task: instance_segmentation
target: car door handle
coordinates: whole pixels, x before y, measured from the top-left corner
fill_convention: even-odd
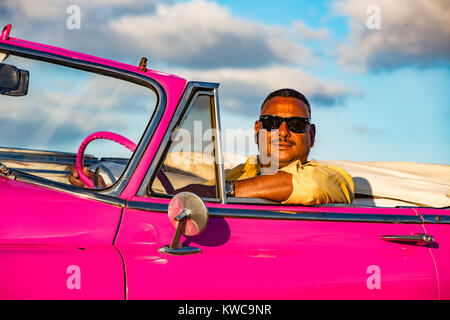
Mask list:
[[[405,243],[413,245],[424,245],[429,244],[434,242],[434,237],[430,235],[426,234],[418,233],[419,234],[409,235],[384,235],[380,237],[383,240],[393,242],[398,242]]]

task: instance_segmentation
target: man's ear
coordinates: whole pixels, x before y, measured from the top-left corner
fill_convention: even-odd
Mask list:
[[[309,131],[311,142],[311,147],[313,147],[315,142],[316,128],[314,124],[311,124],[310,127]]]
[[[254,138],[255,144],[258,145],[259,145],[259,140],[258,138],[260,127],[259,121],[255,121],[254,132],[255,130]]]

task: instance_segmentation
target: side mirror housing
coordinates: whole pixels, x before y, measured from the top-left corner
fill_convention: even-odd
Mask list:
[[[29,75],[29,71],[19,69],[16,67],[11,65],[0,63],[0,94],[4,95],[15,96],[22,96],[26,95],[28,91]]]

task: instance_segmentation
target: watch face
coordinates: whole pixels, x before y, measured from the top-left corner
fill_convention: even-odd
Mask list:
[[[227,181],[225,186],[225,190],[227,194],[229,194],[231,190],[231,187],[229,182]]]
[[[234,184],[230,181],[226,181],[225,190],[227,195],[233,195],[234,191]]]

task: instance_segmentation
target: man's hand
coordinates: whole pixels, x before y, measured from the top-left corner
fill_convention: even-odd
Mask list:
[[[87,188],[87,186],[80,180],[78,172],[75,165],[71,165],[70,168],[71,175],[68,177],[68,181],[73,185],[80,187]],[[85,166],[83,168],[83,173],[92,180],[94,176],[94,172],[90,170]],[[100,175],[98,178],[99,188],[104,188],[106,187],[103,179]]]

